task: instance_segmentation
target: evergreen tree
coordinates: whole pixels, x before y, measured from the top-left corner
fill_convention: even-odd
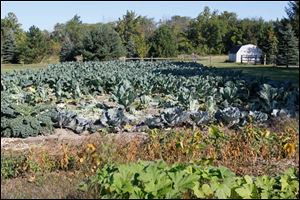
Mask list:
[[[16,63],[16,47],[14,38],[13,33],[12,31],[11,31],[7,33],[3,44],[2,51],[2,55],[3,63]]]
[[[280,30],[279,31],[279,41],[278,50],[277,63],[280,65],[286,65],[287,68],[290,65],[294,65],[298,63],[300,61],[299,60],[298,39],[296,37],[293,31],[291,24],[287,24],[286,26],[281,26]]]
[[[289,20],[292,25],[295,32],[295,34],[299,39],[299,1],[291,1],[288,3],[288,7],[285,8],[285,10],[288,16]]]
[[[17,46],[18,42],[18,35],[22,32],[21,25],[18,21],[18,20],[15,14],[11,12],[10,11],[4,19],[1,19],[1,63],[2,61],[2,55],[3,45],[7,35],[12,33],[13,41],[14,39],[15,46]],[[17,60],[17,56],[15,59]],[[11,37],[10,35],[9,37]]]
[[[102,25],[97,28],[86,33],[85,37],[83,38],[83,42],[82,53],[84,61],[98,61],[114,59],[125,55],[124,50],[121,39],[116,31],[113,30],[110,26],[106,25]]]
[[[175,34],[173,33],[172,32],[170,28],[166,26],[160,26],[155,32],[153,37],[151,41],[152,44],[150,49],[150,53],[152,56],[159,57],[167,57],[176,56],[177,46]]]

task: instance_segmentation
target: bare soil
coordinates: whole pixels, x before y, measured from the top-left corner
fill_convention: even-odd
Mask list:
[[[122,144],[126,146],[130,141],[134,139],[142,143],[148,138],[147,134],[142,132],[123,132],[115,134],[110,134],[102,135],[98,132],[91,134],[85,132],[79,135],[70,130],[66,129],[55,129],[54,134],[45,136],[41,136],[24,138],[1,138],[1,155],[8,153],[19,154],[19,153],[23,154],[33,149],[37,150],[40,149],[46,150],[53,155],[60,152],[61,148],[60,147],[64,144],[70,147],[79,147],[85,144],[89,143],[98,142],[101,140],[112,139],[118,144]]]

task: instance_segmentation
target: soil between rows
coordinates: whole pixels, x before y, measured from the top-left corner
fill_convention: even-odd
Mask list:
[[[148,137],[146,133],[142,132],[123,132],[115,134],[107,134],[103,136],[98,132],[91,134],[87,133],[83,133],[79,135],[70,130],[66,129],[55,129],[53,134],[33,137],[23,138],[1,138],[1,154],[11,153],[16,154],[22,153],[23,154],[28,151],[32,149],[41,149],[46,150],[53,155],[56,153],[61,153],[57,151],[60,150],[61,145],[66,144],[71,147],[78,147],[90,143],[97,142],[104,139],[112,139],[118,144],[126,145],[133,139],[137,140],[141,142],[145,141]]]

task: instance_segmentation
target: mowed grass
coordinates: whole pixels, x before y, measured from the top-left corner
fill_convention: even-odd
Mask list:
[[[1,64],[1,73],[9,72],[12,71],[16,70],[33,69],[39,69],[47,67],[50,64],[54,64],[59,62],[59,58],[54,56],[49,58],[45,60],[44,59],[41,63],[29,64]]]
[[[16,70],[33,69],[40,69],[48,66],[48,63],[39,63],[37,64],[23,64],[25,65],[19,64],[1,64],[1,73],[9,72],[12,71]]]
[[[220,56],[212,56],[212,59],[211,66],[223,69],[242,70],[243,73],[253,76],[261,77],[265,77],[269,78],[273,80],[280,80],[284,81],[288,80],[292,82],[294,85],[299,86],[299,66],[293,66],[289,68],[282,66],[273,67],[272,65],[261,65],[233,63],[226,62],[226,59],[228,59],[228,55],[224,55]],[[210,66],[210,62],[209,57],[203,57],[202,60],[198,61],[200,63],[207,66]]]

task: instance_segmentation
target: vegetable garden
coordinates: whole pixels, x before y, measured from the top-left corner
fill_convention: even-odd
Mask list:
[[[34,71],[24,71],[9,73],[1,76],[1,137],[21,137],[34,136],[50,132],[53,127],[59,127],[68,128],[80,133],[85,130],[92,132],[102,128],[108,128],[113,131],[122,130],[127,124],[132,125],[135,130],[142,127],[155,128],[182,126],[201,126],[212,123],[222,123],[231,127],[244,126],[251,118],[257,123],[266,123],[269,119],[281,116],[295,117],[299,110],[299,88],[294,87],[288,82],[280,82],[243,76],[240,72],[226,71],[219,72],[217,69],[205,67],[195,63],[181,63],[159,62],[155,63],[139,62],[107,62],[97,63],[90,62],[82,64],[70,63],[52,65],[45,69]],[[100,95],[108,95],[108,101],[104,102],[96,99]],[[152,107],[152,115],[146,112]]]
[[[246,129],[253,124],[259,127],[269,127],[276,121],[287,118],[298,119],[299,111],[299,88],[294,86],[288,81],[276,81],[261,77],[245,76],[242,72],[229,70],[220,70],[195,63],[179,62],[131,62],[109,61],[107,62],[64,63],[51,65],[47,68],[39,70],[28,70],[9,72],[1,75],[1,137],[22,138],[52,134],[56,128],[70,129],[77,134],[104,132],[120,134],[124,132],[147,132],[159,129],[164,130],[176,129],[207,130],[215,137],[215,143],[210,145],[216,145],[218,138],[227,138],[220,133],[216,127],[221,126],[238,132]],[[237,177],[231,172],[224,168],[203,168],[199,165],[178,163],[170,166],[163,162],[140,162],[136,164],[119,165],[106,165],[98,169],[97,174],[81,186],[85,188],[96,187],[101,190],[100,197],[127,198],[178,198],[182,197],[193,198],[294,198],[299,197],[298,170],[290,169],[283,176],[275,178],[264,176],[253,179],[249,176]],[[167,181],[163,183],[150,177],[163,177]],[[291,137],[282,144],[289,148]],[[226,181],[230,181],[231,187],[224,186]],[[260,134],[267,138],[268,131]],[[179,142],[178,146],[183,148],[183,143]],[[292,149],[299,148],[297,143]]]

